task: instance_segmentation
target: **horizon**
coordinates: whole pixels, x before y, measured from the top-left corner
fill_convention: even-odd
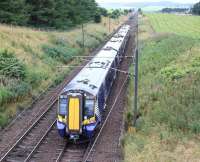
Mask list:
[[[152,3],[161,2],[159,3],[166,2],[176,3],[185,4],[193,4],[199,2],[199,0],[184,0],[184,2],[181,0],[141,0],[143,1],[137,0],[96,0],[96,2],[100,4],[117,3],[125,3],[123,4],[128,3]]]
[[[199,1],[200,0],[191,0],[193,1],[186,0],[183,2],[180,0],[174,0],[176,1],[168,0],[141,0],[143,1],[135,0],[97,0],[97,2],[99,5],[100,6],[109,9],[117,9],[121,8],[122,9],[139,8],[143,9],[145,11],[158,11],[163,9],[164,8],[191,8],[191,6],[195,3]]]

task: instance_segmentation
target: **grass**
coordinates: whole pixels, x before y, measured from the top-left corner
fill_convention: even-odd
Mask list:
[[[85,35],[85,50],[82,49],[82,31],[80,26],[65,32],[53,31],[42,31],[38,29],[34,29],[0,24],[0,100],[0,127],[4,127],[13,116],[24,108],[28,107],[34,98],[36,98],[39,94],[47,89],[51,85],[56,85],[62,81],[64,77],[68,75],[71,69],[72,68],[65,68],[61,69],[56,67],[68,64],[76,65],[82,61],[80,60],[73,60],[71,56],[84,55],[89,54],[90,51],[98,46],[106,37],[109,33],[109,19],[104,17],[100,24],[90,23],[84,25]],[[115,30],[121,24],[116,20],[111,20],[111,32]],[[121,17],[120,20],[121,23],[125,21],[126,17]],[[7,52],[10,58],[5,57]]]
[[[200,39],[200,30],[199,26],[200,18],[199,16],[190,16],[182,15],[164,14],[148,14],[148,17],[154,27],[154,29],[158,32],[173,33],[177,35],[184,36],[192,37],[193,38]]]
[[[200,144],[199,140],[200,130],[200,101],[200,94],[198,90],[200,87],[200,44],[199,40],[200,36],[198,32],[194,32],[196,26],[200,25],[199,17],[195,16],[182,16],[163,14],[148,14],[140,19],[140,41],[139,82],[139,105],[142,116],[137,123],[137,132],[135,133],[130,131],[126,133],[123,142],[124,145],[125,161],[137,161],[135,162],[148,161],[152,162],[157,161],[162,162],[181,161],[200,161]],[[127,109],[126,115],[127,121],[132,111],[131,108],[133,96],[132,91],[133,85],[129,86]],[[191,24],[189,29],[186,24]]]

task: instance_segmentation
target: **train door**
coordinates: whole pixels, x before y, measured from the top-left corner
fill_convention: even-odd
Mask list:
[[[68,106],[68,132],[74,134],[72,133],[78,134],[82,132],[82,126],[81,128],[82,124],[81,126],[82,120],[82,115],[83,97],[81,94],[75,95],[69,95],[68,98],[69,99]]]

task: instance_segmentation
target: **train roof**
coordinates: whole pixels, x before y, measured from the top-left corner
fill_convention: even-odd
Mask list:
[[[126,25],[124,25],[104,46],[95,56],[76,76],[63,90],[61,93],[63,93],[72,90],[82,90],[87,92],[95,96],[96,96],[99,90],[99,89],[104,81],[117,54],[129,30],[130,26]]]

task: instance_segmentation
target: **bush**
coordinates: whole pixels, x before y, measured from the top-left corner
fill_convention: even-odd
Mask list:
[[[52,42],[54,45],[65,47],[67,43],[67,41],[66,40],[57,38],[58,39],[53,39]]]
[[[10,88],[10,92],[12,92],[12,97],[18,100],[21,98],[26,96],[27,94],[31,92],[31,88],[29,84],[25,82],[21,82],[21,83],[14,86]]]
[[[88,35],[86,35],[85,38],[85,47],[91,49],[95,48],[99,43],[99,39],[98,41],[94,36]],[[76,42],[81,48],[83,44],[82,43],[82,37],[78,37],[80,38],[77,38]]]
[[[5,87],[1,87],[0,90],[0,106],[1,106],[5,103],[9,101],[12,96],[10,92],[9,93],[9,89],[8,91]]]
[[[200,67],[200,57],[198,57],[196,58],[192,61],[192,67]]]
[[[4,114],[0,113],[0,127],[3,127],[8,123],[9,119],[9,118],[7,114]]]
[[[184,77],[184,76],[186,72],[183,71],[183,70],[176,68],[178,67],[173,66],[171,67],[167,67],[161,70],[161,75],[166,78],[172,80],[176,80],[181,78]]]
[[[30,70],[26,72],[26,77],[25,82],[29,83],[32,87],[40,86],[39,85],[42,80],[47,80],[48,78],[48,76],[45,76],[47,75],[41,72],[37,72],[32,70]]]
[[[0,51],[0,74],[10,78],[23,79],[25,78],[25,65],[18,60],[14,55],[14,54],[9,52],[5,50],[6,51]]]
[[[78,55],[79,51],[79,49],[72,48],[65,45],[66,46],[61,45],[57,46],[56,45],[48,46],[50,45],[45,45],[41,48],[43,48],[43,50],[47,56],[57,60],[57,61],[65,63],[65,64],[69,62],[73,57],[74,56]]]
[[[101,23],[102,19],[101,21],[101,15],[98,13],[96,13],[94,19],[95,23]]]

